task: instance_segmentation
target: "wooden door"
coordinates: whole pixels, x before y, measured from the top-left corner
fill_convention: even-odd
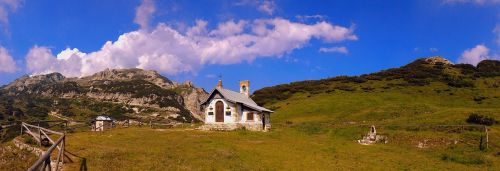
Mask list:
[[[216,122],[224,122],[224,106],[223,102],[219,101],[217,102],[216,103]]]

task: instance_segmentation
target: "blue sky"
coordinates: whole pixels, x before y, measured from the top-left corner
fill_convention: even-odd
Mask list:
[[[301,80],[326,78],[341,75],[357,75],[400,66],[422,57],[441,55],[454,62],[476,64],[481,59],[498,59],[500,46],[500,2],[496,0],[478,0],[356,1],[266,1],[221,1],[217,0],[201,1],[178,1],[128,0],[107,1],[97,0],[78,1],[34,0],[0,0],[0,85],[5,84],[24,74],[42,74],[56,71],[71,76],[85,76],[106,68],[122,68],[135,67],[158,70],[163,75],[179,82],[190,80],[208,91],[216,85],[218,75],[222,75],[224,86],[236,90],[240,79],[250,80],[252,91],[267,86]]]

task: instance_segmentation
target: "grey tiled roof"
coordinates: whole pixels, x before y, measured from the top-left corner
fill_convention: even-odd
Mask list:
[[[205,101],[201,104],[204,104],[209,100],[213,93],[217,90],[223,97],[225,99],[234,103],[240,103],[247,107],[248,107],[261,112],[273,112],[273,111],[257,105],[253,100],[246,95],[244,94],[233,91],[227,89],[216,87],[209,95]]]
[[[110,118],[112,117],[106,116],[100,115],[102,116],[98,116],[94,119],[96,120],[103,121],[111,121],[114,119]]]

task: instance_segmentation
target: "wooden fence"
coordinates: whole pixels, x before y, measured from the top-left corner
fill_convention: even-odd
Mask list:
[[[65,140],[66,134],[64,133],[55,131],[38,126],[33,125],[22,122],[21,125],[21,134],[26,133],[30,135],[42,146],[42,142],[48,140],[52,144],[40,157],[27,171],[44,170],[61,170],[62,165],[64,162],[64,158]],[[54,149],[58,149],[57,160],[56,158],[55,163],[52,163],[51,154],[56,150]],[[55,141],[48,135],[53,134],[61,136]]]

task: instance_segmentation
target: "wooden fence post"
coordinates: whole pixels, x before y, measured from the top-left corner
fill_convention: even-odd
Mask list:
[[[40,123],[39,120],[37,125],[38,125],[39,132],[38,130],[39,136],[39,143],[41,147],[42,145],[42,141],[41,130]]]
[[[484,126],[485,131],[486,135],[486,148],[487,150],[489,146],[488,143],[489,139],[488,130],[487,126]]]

